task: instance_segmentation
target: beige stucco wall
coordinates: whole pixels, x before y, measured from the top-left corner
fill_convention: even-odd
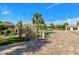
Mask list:
[[[79,31],[79,27],[77,30]]]
[[[67,30],[67,27],[64,29]]]
[[[72,28],[71,26],[70,31],[73,31],[73,27]]]

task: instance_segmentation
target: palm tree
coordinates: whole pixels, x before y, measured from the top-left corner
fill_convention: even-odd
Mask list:
[[[46,25],[44,19],[42,19],[39,21],[40,25],[40,30],[45,30],[46,29]]]
[[[45,23],[43,19],[41,14],[37,13],[35,13],[32,18],[32,21],[33,25],[37,28],[36,32],[37,30],[37,37],[38,35],[38,34],[40,27],[45,25]]]

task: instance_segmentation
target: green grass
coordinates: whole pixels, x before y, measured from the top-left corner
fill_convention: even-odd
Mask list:
[[[18,38],[10,38],[4,39],[0,39],[0,46],[6,45],[10,44],[17,43],[24,41],[25,40],[22,40],[17,37]],[[23,38],[22,37],[22,39],[23,39]]]
[[[55,34],[55,32],[49,31],[46,33],[48,35]]]

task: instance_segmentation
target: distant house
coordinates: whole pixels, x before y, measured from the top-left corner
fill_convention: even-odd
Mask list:
[[[12,30],[15,29],[15,26],[11,25],[8,25],[7,28],[8,30]]]
[[[69,26],[69,25],[65,27],[65,30],[74,31],[74,30],[79,31],[79,26]]]
[[[13,23],[9,22],[4,22],[5,25],[8,30],[11,30],[15,29],[15,25]]]

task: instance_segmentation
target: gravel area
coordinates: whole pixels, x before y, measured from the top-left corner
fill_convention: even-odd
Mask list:
[[[53,32],[56,32],[51,36],[45,39],[40,38],[38,39],[27,42],[23,42],[10,45],[5,46],[1,46],[0,49],[0,54],[3,55],[79,55],[79,35],[76,35],[76,34],[69,31],[61,31],[57,30]]]

